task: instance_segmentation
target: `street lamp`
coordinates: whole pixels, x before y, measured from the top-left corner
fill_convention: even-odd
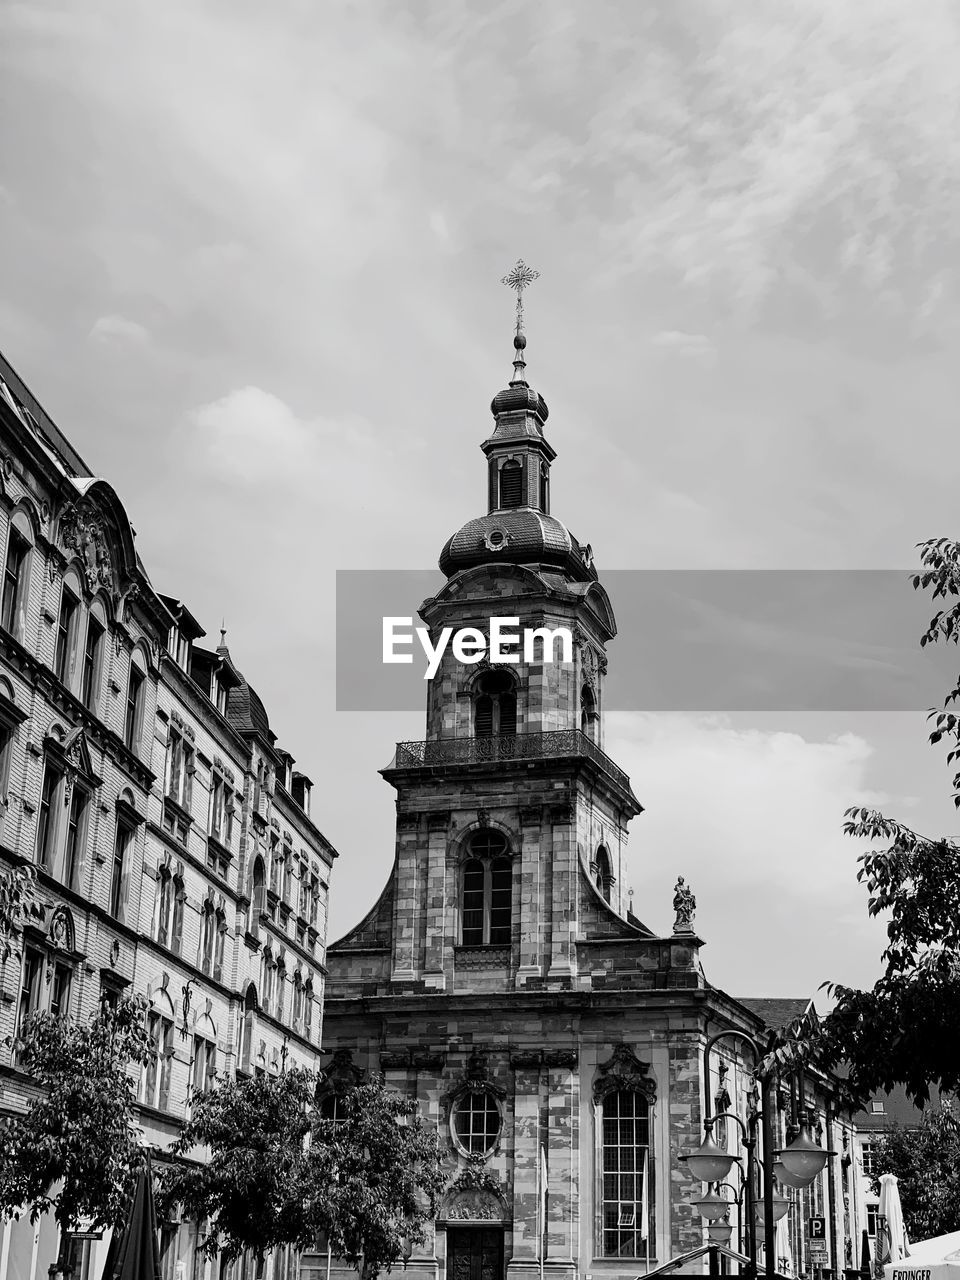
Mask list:
[[[699,1200],[692,1202],[703,1218],[709,1223],[713,1223],[724,1217],[729,1208],[730,1202],[714,1192],[705,1196]]]
[[[696,1150],[683,1157],[694,1176],[703,1182],[708,1183],[720,1182],[727,1176],[736,1158],[718,1146],[712,1137],[712,1120],[705,1123],[706,1132],[704,1140]]]
[[[748,1276],[753,1280],[757,1274],[757,1227],[762,1227],[765,1241],[773,1241],[775,1217],[772,1150],[773,1143],[769,1093],[769,1077],[760,1078],[759,1108],[745,1121],[734,1112],[725,1112],[717,1116],[710,1116],[710,1051],[721,1038],[736,1036],[746,1041],[753,1051],[756,1067],[762,1061],[762,1052],[756,1040],[746,1032],[732,1028],[709,1036],[704,1048],[703,1065],[705,1100],[704,1139],[699,1148],[683,1158],[694,1175],[703,1181],[716,1182],[725,1178],[736,1158],[724,1151],[713,1141],[712,1133],[715,1120],[730,1118],[740,1129],[742,1144],[746,1151],[746,1167],[744,1183],[746,1250],[749,1261]],[[760,1131],[765,1159],[761,1167],[762,1172],[760,1214],[755,1215],[757,1200],[757,1159],[758,1127]],[[765,1273],[768,1280],[773,1280],[775,1273],[774,1250],[769,1245],[765,1249]]]
[[[823,1170],[831,1153],[820,1147],[813,1138],[809,1123],[805,1118],[801,1126],[800,1134],[786,1147],[779,1152],[785,1183],[798,1188],[804,1188],[810,1185]]]

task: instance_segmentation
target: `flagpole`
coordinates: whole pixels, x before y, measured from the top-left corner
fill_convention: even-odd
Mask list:
[[[539,1280],[543,1280],[546,1230],[546,1199],[547,1189],[546,1166],[546,1155],[545,1146],[541,1142],[538,1156],[537,1175],[538,1199],[538,1242],[539,1264]]]

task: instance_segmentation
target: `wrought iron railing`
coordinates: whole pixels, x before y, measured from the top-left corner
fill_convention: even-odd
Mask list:
[[[587,757],[619,784],[629,789],[629,777],[581,730],[560,730],[547,732],[479,737],[445,738],[428,741],[398,742],[392,768],[412,768],[448,765],[505,762],[550,758]]]

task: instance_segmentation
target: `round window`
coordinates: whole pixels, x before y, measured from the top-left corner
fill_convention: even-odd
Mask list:
[[[493,1149],[499,1136],[501,1125],[500,1109],[495,1098],[491,1092],[485,1090],[466,1094],[455,1102],[452,1118],[453,1134],[458,1145],[466,1153],[472,1155],[486,1155]]]

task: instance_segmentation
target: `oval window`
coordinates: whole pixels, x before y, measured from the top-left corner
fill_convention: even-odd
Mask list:
[[[498,1103],[491,1092],[484,1090],[466,1094],[455,1102],[452,1119],[453,1133],[458,1146],[468,1155],[485,1155],[492,1151],[499,1136],[501,1125],[501,1117]]]

